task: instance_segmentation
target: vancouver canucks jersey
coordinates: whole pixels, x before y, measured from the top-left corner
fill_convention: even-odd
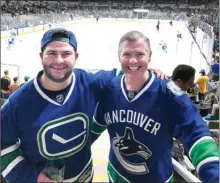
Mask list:
[[[127,91],[124,82],[125,75],[113,78],[111,84],[104,90],[102,99],[100,101],[92,125],[93,141],[107,128],[110,138],[110,150],[108,168],[108,172],[111,182],[167,182],[172,181],[173,170],[172,161],[172,156],[171,152],[172,148],[173,136],[177,136],[183,143],[202,181],[207,182],[215,182],[219,180],[218,172],[219,160],[218,148],[207,126],[187,95],[171,81],[160,80],[153,75],[150,76],[143,87],[139,92]]]
[[[116,74],[116,70],[110,71],[100,71],[94,74],[83,71],[79,69],[75,69],[73,73],[71,83],[67,90],[56,96],[49,96],[47,91],[40,85],[39,78],[42,72],[34,79],[15,92],[5,103],[1,110],[1,171],[3,176],[10,182],[37,182],[37,178],[39,174],[44,168],[47,160],[63,159],[65,162],[65,169],[64,182],[86,182],[91,181],[93,173],[90,146],[90,122],[93,116],[94,110],[103,89],[111,78]]]

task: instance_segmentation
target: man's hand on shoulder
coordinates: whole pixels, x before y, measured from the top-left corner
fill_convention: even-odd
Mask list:
[[[159,78],[163,80],[166,79],[168,79],[168,76],[163,73],[160,69],[156,69],[148,68],[148,69],[151,73],[155,73],[157,76]]]

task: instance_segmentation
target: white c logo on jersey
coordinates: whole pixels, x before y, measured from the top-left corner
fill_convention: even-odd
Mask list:
[[[44,157],[48,159],[52,159],[63,158],[68,157],[76,153],[82,149],[87,141],[89,129],[89,119],[87,115],[82,113],[76,113],[69,115],[61,118],[50,121],[44,124],[39,131],[37,135],[37,139],[38,147],[40,154]],[[68,131],[63,131],[64,129],[68,129]],[[65,137],[64,137],[67,133],[69,135]]]

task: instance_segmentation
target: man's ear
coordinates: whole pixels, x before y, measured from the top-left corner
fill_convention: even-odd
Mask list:
[[[120,55],[118,55],[119,60],[119,64],[120,62],[121,64]]]
[[[177,84],[181,84],[183,82],[179,79],[177,79],[176,82]]]
[[[75,55],[75,60],[77,60],[79,56],[79,53],[76,52]]]
[[[151,62],[152,50],[149,55],[149,64]]]
[[[43,52],[40,52],[39,55],[41,59],[42,61],[43,59]]]

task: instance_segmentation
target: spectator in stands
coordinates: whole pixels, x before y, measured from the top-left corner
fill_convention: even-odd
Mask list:
[[[213,65],[211,65],[212,73],[212,80],[217,81],[219,81],[219,59],[217,56],[218,59],[215,59]]]
[[[198,173],[198,175],[202,182],[217,182],[219,179],[219,153],[217,145],[213,140],[210,131],[186,94],[177,85],[177,84],[186,91],[194,82],[195,69],[190,66],[182,65],[177,67],[174,71],[172,77],[173,81],[163,82],[155,78],[146,70],[151,59],[151,49],[149,39],[141,33],[137,31],[132,31],[127,33],[120,39],[118,54],[121,66],[125,73],[124,75],[112,80],[110,85],[105,91],[98,105],[93,120],[91,134],[92,138],[91,142],[99,137],[100,134],[107,129],[110,136],[111,146],[109,156],[110,158],[108,167],[110,182],[173,182],[173,177],[172,160],[171,152],[173,136],[177,137],[183,144]],[[139,123],[134,127],[135,118],[128,120],[129,112],[140,114],[150,118],[146,123],[147,125],[141,129]],[[158,129],[162,130],[157,134],[149,130],[147,134],[143,129],[147,127],[150,121],[161,121]],[[146,167],[141,168],[140,157],[143,162],[149,158],[150,161]],[[119,120],[115,119],[115,114],[120,113],[123,108],[123,115],[121,115]],[[130,67],[140,66],[140,70],[136,68],[134,73]],[[163,141],[159,149],[157,144],[162,141]],[[217,156],[211,156],[216,152]],[[129,157],[135,154],[132,158]]]
[[[198,89],[194,83],[193,86],[188,89],[187,92],[188,95],[193,102],[196,102],[197,101]]]
[[[211,93],[205,97],[205,102],[211,102],[211,107],[212,107],[214,103],[218,103],[218,99],[214,93]]]
[[[9,73],[9,71],[7,70],[4,71],[4,75],[1,79],[1,98],[3,99],[7,99],[10,95],[9,87],[11,83],[11,79],[8,77]]]
[[[204,69],[203,69],[200,71],[201,75],[197,80],[196,83],[198,85],[199,93],[199,100],[204,100],[205,98],[205,96],[207,92],[207,87],[209,79],[207,75],[206,74]]]
[[[215,54],[215,59],[217,59],[218,61],[219,57],[219,52],[217,50]]]
[[[204,116],[204,120],[208,121],[219,120],[219,105],[217,104],[213,104],[212,110],[210,115],[209,115],[205,117]]]
[[[210,80],[208,83],[208,85],[207,89],[209,93],[215,93],[216,95],[218,88],[218,83],[215,81],[214,80]]]
[[[9,86],[9,89],[11,94],[15,92],[20,86],[19,84],[18,77],[14,77],[13,79],[14,83]]]
[[[195,75],[196,70],[192,67],[188,65],[186,65],[180,64],[182,65],[178,65],[174,70],[172,74],[172,81],[174,81],[179,87],[180,88],[184,91],[186,91],[191,87],[192,87],[194,83]]]
[[[24,79],[25,82],[20,85],[20,87],[21,87],[29,81],[30,77],[29,76],[25,76]]]

